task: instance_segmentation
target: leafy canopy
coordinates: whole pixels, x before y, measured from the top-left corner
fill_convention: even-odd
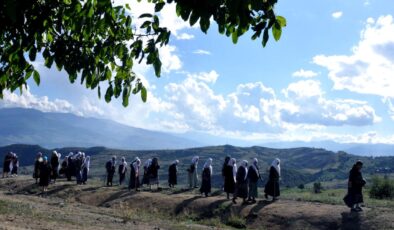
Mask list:
[[[22,94],[23,87],[27,87],[27,81],[31,76],[38,86],[40,82],[40,74],[32,64],[40,53],[43,57],[45,66],[50,69],[54,64],[59,71],[64,69],[67,73],[71,83],[78,81],[90,89],[97,89],[98,95],[101,99],[101,93],[100,82],[107,86],[104,97],[107,102],[122,95],[123,105],[128,106],[130,94],[140,94],[144,103],[147,99],[147,91],[141,81],[133,72],[133,63],[143,61],[154,67],[156,77],[160,77],[161,71],[161,63],[159,53],[159,47],[167,45],[170,38],[170,32],[167,28],[161,27],[158,15],[166,4],[176,4],[176,14],[191,25],[198,23],[202,32],[207,33],[212,20],[217,23],[219,33],[230,37],[235,44],[239,37],[251,30],[253,40],[262,36],[262,46],[265,47],[268,41],[270,29],[275,40],[280,40],[282,29],[286,24],[285,17],[275,16],[274,7],[278,0],[148,0],[149,3],[154,4],[155,14],[144,13],[138,17],[145,21],[137,29],[132,17],[126,11],[130,6],[114,6],[111,0],[38,0],[32,1],[22,0],[0,0],[0,98],[2,98],[4,90],[14,91],[19,88]]]

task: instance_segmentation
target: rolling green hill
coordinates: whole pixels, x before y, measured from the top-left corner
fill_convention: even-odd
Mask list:
[[[258,157],[262,175],[264,179],[268,176],[267,171],[272,160],[277,157],[281,159],[282,163],[282,185],[291,187],[313,182],[318,181],[324,181],[343,180],[347,178],[348,172],[355,161],[361,159],[365,164],[364,173],[367,175],[378,173],[393,173],[394,157],[362,157],[340,152],[336,153],[322,149],[312,148],[275,149],[255,146],[246,148],[226,145],[222,146],[216,146],[176,150],[160,150],[138,151],[111,149],[102,147],[86,148],[61,148],[56,150],[64,155],[71,151],[83,151],[92,156],[91,169],[91,175],[95,177],[105,177],[105,171],[104,166],[106,161],[114,155],[119,159],[124,156],[130,163],[137,155],[144,161],[149,158],[158,156],[161,167],[160,173],[161,180],[164,185],[167,178],[167,171],[169,164],[176,159],[180,160],[179,171],[180,183],[186,183],[186,170],[190,163],[191,158],[195,155],[200,156],[201,161],[198,168],[201,168],[207,158],[213,158],[213,162],[214,176],[213,181],[215,186],[219,186],[223,183],[220,174],[223,160],[227,154],[235,158],[239,161],[245,159],[251,161],[252,158]],[[0,160],[1,166],[5,152],[12,151],[18,153],[21,160],[21,166],[33,165],[34,155],[39,151],[48,154],[52,151],[35,145],[12,145],[10,146],[0,147]]]

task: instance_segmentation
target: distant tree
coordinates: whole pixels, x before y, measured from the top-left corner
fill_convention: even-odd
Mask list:
[[[315,182],[313,185],[314,193],[321,193],[322,188],[323,190],[321,183],[319,182]]]
[[[299,184],[298,187],[299,189],[303,190],[305,188],[304,184]]]
[[[147,91],[141,81],[133,72],[133,63],[145,61],[149,65],[153,66],[156,76],[160,78],[161,70],[161,63],[158,48],[169,43],[170,31],[166,28],[160,26],[158,14],[166,4],[176,4],[176,15],[193,25],[198,22],[202,31],[206,34],[212,20],[218,24],[219,33],[231,37],[235,44],[239,37],[251,30],[253,40],[262,36],[262,46],[267,45],[270,29],[275,40],[280,40],[282,27],[286,26],[285,18],[275,15],[274,7],[278,0],[148,0],[155,8],[155,14],[144,13],[138,17],[146,19],[139,29],[133,27],[133,18],[126,13],[126,8],[130,10],[130,5],[114,7],[111,0],[0,0],[0,99],[6,89],[13,91],[27,86],[27,81],[31,76],[38,86],[40,82],[40,74],[32,64],[39,53],[43,56],[45,67],[50,68],[55,65],[59,71],[63,69],[67,72],[71,84],[78,80],[89,89],[97,89],[99,98],[101,98],[100,82],[107,82],[108,87],[105,92],[105,101],[110,102],[113,97],[117,98],[122,95],[123,105],[127,107],[130,94],[140,94],[144,103],[147,98]]]

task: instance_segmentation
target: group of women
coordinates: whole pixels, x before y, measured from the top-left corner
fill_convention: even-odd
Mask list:
[[[16,153],[10,152],[5,155],[3,163],[3,169],[2,178],[5,178],[10,176],[12,177],[17,176],[18,172],[19,164],[19,159]]]
[[[61,154],[53,150],[50,160],[40,152],[37,155],[35,161],[33,174],[33,178],[35,178],[37,184],[42,187],[44,192],[46,192],[49,184],[51,183],[55,183],[59,175],[64,175],[70,182],[72,175],[76,177],[77,184],[85,184],[87,180],[90,166],[90,156],[85,156],[85,153],[79,152],[75,155],[71,152],[66,156],[60,165]]]

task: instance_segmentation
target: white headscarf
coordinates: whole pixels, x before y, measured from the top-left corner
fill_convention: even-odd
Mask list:
[[[257,164],[258,164],[258,160],[259,159],[255,158],[254,157],[253,162],[251,166],[258,176],[259,176],[259,172]]]
[[[197,164],[199,159],[199,156],[194,156],[192,159],[192,164]]]
[[[236,160],[235,158],[231,158],[228,163],[228,166],[232,166],[233,170],[232,169],[233,173],[233,177],[235,182],[236,182],[236,178],[237,170]]]
[[[72,157],[74,154],[75,153],[71,152],[68,154],[68,158]]]
[[[137,156],[132,164],[133,167],[135,172],[137,173],[139,172],[140,164],[141,166],[141,161]]]
[[[179,160],[175,160],[175,162],[174,160],[172,164],[176,164],[175,165],[179,164]]]
[[[146,160],[144,164],[144,168],[147,168],[151,165],[152,159],[147,159],[149,160]]]
[[[212,169],[213,171],[212,166],[212,158],[209,158],[205,163],[203,167],[205,170],[205,168],[209,168],[210,170],[211,176],[213,172]]]
[[[281,159],[278,158],[274,159],[271,165],[271,166],[275,168],[275,169],[278,173],[279,176],[281,176],[280,161],[280,160]]]
[[[240,167],[243,167],[245,170],[245,179],[244,177],[245,181],[247,179],[248,169],[247,164],[248,166],[248,161],[247,160],[243,160],[241,163]]]
[[[127,165],[128,165],[125,159],[125,157],[123,157],[122,156],[120,165],[123,165],[123,168],[122,173],[125,173],[126,171]]]
[[[90,166],[90,156],[87,156],[85,159],[85,167],[86,167],[88,172],[89,172]]]

